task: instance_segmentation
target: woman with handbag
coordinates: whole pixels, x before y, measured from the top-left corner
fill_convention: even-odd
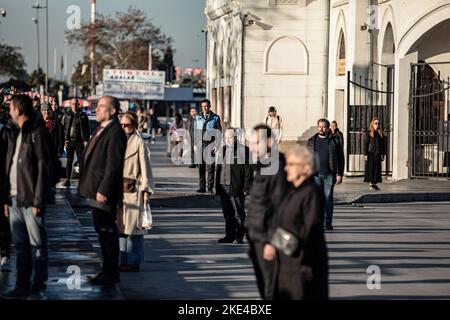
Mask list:
[[[119,236],[120,254],[120,270],[123,272],[138,272],[144,259],[144,235],[151,226],[145,224],[146,214],[149,214],[149,199],[154,190],[154,183],[151,164],[149,147],[140,136],[137,130],[139,124],[137,115],[132,112],[126,112],[121,118],[120,122],[128,140],[125,156],[124,171],[124,195],[123,202],[119,205],[117,221],[120,237]]]
[[[385,137],[381,128],[380,120],[375,116],[371,121],[369,130],[365,137],[364,149],[365,163],[365,169],[364,182],[369,182],[369,189],[372,191],[378,191],[380,190],[377,184],[382,182],[382,163],[386,154],[385,149]]]
[[[297,145],[286,151],[286,161],[285,170],[287,174],[287,179],[293,187],[281,204],[276,214],[278,216],[271,243],[265,245],[263,255],[264,259],[269,260],[276,259],[277,271],[274,292],[274,299],[307,300],[328,300],[328,259],[323,227],[324,209],[324,196],[322,190],[314,181],[314,156],[306,147]]]

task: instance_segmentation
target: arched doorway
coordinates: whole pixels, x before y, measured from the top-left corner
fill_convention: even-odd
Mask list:
[[[450,33],[450,19],[442,22],[421,36],[413,45],[409,52],[418,52],[419,62],[411,66],[411,87],[410,140],[411,150],[410,159],[412,163],[411,170],[411,177],[443,177],[450,178],[450,49],[450,44],[444,40],[444,34]]]

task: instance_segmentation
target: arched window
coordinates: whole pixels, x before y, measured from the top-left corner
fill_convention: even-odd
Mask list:
[[[291,36],[282,36],[271,43],[265,53],[265,74],[291,74],[304,75],[308,74],[308,70],[309,58],[307,48],[301,40]]]
[[[338,54],[337,65],[337,76],[344,76],[346,71],[346,54],[345,37],[342,31],[343,30],[341,30],[339,38]]]

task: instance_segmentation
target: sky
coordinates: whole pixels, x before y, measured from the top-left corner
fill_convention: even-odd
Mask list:
[[[97,13],[106,14],[113,14],[117,11],[126,11],[130,5],[144,11],[155,25],[160,27],[165,34],[173,39],[176,52],[174,58],[175,66],[186,67],[205,67],[205,41],[204,34],[200,31],[206,26],[206,18],[204,14],[205,0],[97,0]],[[21,47],[20,52],[24,55],[28,73],[36,69],[36,26],[31,19],[38,14],[32,7],[38,0],[0,0],[0,8],[4,8],[7,12],[6,17],[0,17],[0,41],[9,45]],[[60,78],[60,70],[61,56],[65,55],[65,43],[64,32],[66,28],[66,22],[70,16],[66,11],[69,6],[76,5],[81,9],[81,21],[90,21],[90,0],[48,0],[49,18],[49,77],[54,77],[54,53],[56,47],[57,67],[56,78]],[[39,14],[40,40],[40,66],[45,70],[45,10],[41,9]],[[76,47],[67,49],[67,57],[69,78],[74,64],[81,59],[81,49]],[[45,6],[45,0],[39,0],[40,5]]]

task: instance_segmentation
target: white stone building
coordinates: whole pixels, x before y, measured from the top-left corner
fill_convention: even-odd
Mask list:
[[[247,129],[262,121],[270,105],[276,105],[285,123],[285,140],[295,140],[315,124],[318,118],[324,116],[337,121],[346,138],[347,174],[360,174],[363,167],[360,136],[367,125],[367,117],[382,116],[384,126],[389,136],[389,156],[385,166],[395,180],[413,177],[450,177],[449,103],[450,69],[450,0],[235,0],[208,0],[205,12],[208,18],[208,61],[207,65],[208,83],[207,94],[219,114],[223,115],[224,122]]]
[[[207,34],[207,85],[207,95],[212,100],[213,108],[223,119],[224,123],[248,129],[264,120],[270,106],[275,106],[284,123],[284,131],[283,136],[285,140],[296,140],[299,135],[325,113],[326,100],[327,36],[327,1],[323,0],[208,0],[205,12],[208,18]]]

